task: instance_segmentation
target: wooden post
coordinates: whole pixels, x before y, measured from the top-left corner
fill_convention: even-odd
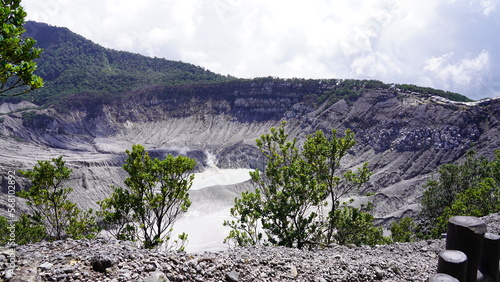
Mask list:
[[[428,279],[428,282],[459,282],[459,280],[447,274],[441,273],[439,273],[434,275]]]
[[[444,250],[439,253],[438,265],[437,272],[447,274],[455,278],[461,282],[466,282],[467,266],[467,257],[462,251],[452,250]]]
[[[486,233],[484,237],[480,264],[479,269],[487,281],[491,281],[493,282],[500,281],[499,272],[500,248],[500,236],[496,234],[490,233]]]
[[[466,282],[476,282],[478,275],[478,268],[481,256],[482,247],[484,234],[486,233],[486,225],[484,221],[476,217],[468,216],[455,216],[449,219],[446,243],[446,250],[458,250],[463,252],[467,257],[467,267]]]

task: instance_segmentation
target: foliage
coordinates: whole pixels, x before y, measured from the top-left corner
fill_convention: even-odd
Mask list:
[[[380,227],[375,227],[373,223],[374,218],[370,213],[359,208],[350,207],[345,205],[336,210],[335,209],[333,220],[336,231],[333,236],[337,243],[341,245],[357,245],[355,246],[366,245],[373,246],[379,244],[385,244],[390,243],[390,239],[383,236],[383,229]]]
[[[10,222],[4,217],[0,215],[0,246],[6,245],[11,237],[11,232],[13,231],[15,235],[14,239],[16,244],[20,245],[42,241],[47,235],[45,231],[45,227],[35,219],[26,214],[22,214],[16,221]]]
[[[117,227],[116,236],[122,239],[142,239],[145,248],[154,248],[169,240],[173,225],[191,204],[188,192],[191,186],[194,176],[190,174],[195,165],[195,160],[182,156],[175,157],[168,155],[164,160],[152,159],[142,145],[134,145],[131,151],[126,151],[128,157],[123,167],[130,176],[124,181],[127,188],[113,187],[114,191],[110,198],[103,200],[100,204],[103,211],[105,221],[108,225]],[[182,242],[187,239],[187,235],[182,234],[179,238]]]
[[[260,245],[264,235],[260,232],[261,226],[259,225],[260,219],[263,213],[262,208],[262,197],[259,189],[256,189],[255,192],[242,192],[241,198],[235,198],[235,202],[234,207],[231,208],[230,213],[232,217],[237,218],[237,220],[224,221],[223,225],[232,228],[228,236],[224,241],[224,243],[231,244],[234,240],[235,246],[242,246]]]
[[[423,208],[421,214],[424,220],[424,225],[422,228],[428,235],[433,228],[432,237],[437,237],[446,230],[442,221],[447,221],[449,217],[460,214],[464,215],[481,214],[492,210],[495,204],[490,202],[495,200],[495,189],[500,181],[500,150],[496,150],[496,159],[491,161],[484,157],[477,157],[475,151],[468,151],[466,161],[462,164],[446,164],[440,167],[439,172],[439,178],[429,180],[424,186],[426,189],[423,194],[421,202]]]
[[[10,234],[10,229],[8,228],[10,224],[9,224],[8,220],[4,216],[0,216],[0,246],[4,246],[9,242]]]
[[[417,226],[412,218],[408,217],[404,217],[399,220],[393,222],[390,228],[392,241],[395,242],[410,242],[415,241],[416,238],[415,233]]]
[[[80,93],[85,93],[91,91],[97,91],[107,94],[122,93],[146,85],[160,84],[166,85],[189,84],[199,82],[206,82],[225,81],[229,79],[224,76],[216,74],[201,67],[186,63],[158,58],[151,58],[133,53],[108,49],[98,45],[76,34],[65,28],[56,27],[41,23],[29,22],[25,26],[27,33],[32,34],[37,41],[37,46],[44,49],[43,56],[37,60],[39,75],[45,80],[45,87],[31,93],[26,98],[40,105],[58,103],[64,96]]]
[[[28,205],[33,212],[32,217],[45,226],[47,234],[49,238],[59,240],[69,236],[73,238],[91,238],[95,236],[99,230],[96,223],[96,219],[91,210],[83,212],[72,202],[67,199],[68,195],[72,192],[72,188],[64,188],[62,187],[65,180],[69,179],[72,170],[66,167],[64,162],[62,156],[48,161],[38,161],[38,165],[34,167],[33,171],[19,171],[22,175],[28,177],[32,182],[32,186],[27,190],[18,192],[18,196],[26,199]]]
[[[134,92],[134,90],[150,85],[169,86],[168,93],[175,97],[187,93],[201,95],[224,95],[233,96],[235,92],[251,86],[271,86],[274,92],[284,93],[291,92],[300,95],[294,97],[299,102],[303,101],[309,106],[330,105],[342,99],[350,103],[355,102],[362,93],[370,89],[378,89],[393,90],[392,86],[376,80],[332,79],[302,79],[298,78],[284,79],[273,77],[266,77],[251,79],[238,79],[213,73],[203,68],[186,63],[157,58],[152,58],[132,53],[107,49],[73,33],[69,29],[50,26],[42,23],[28,22],[25,27],[28,33],[33,35],[37,41],[37,46],[44,49],[44,55],[37,60],[39,75],[45,80],[45,86],[23,97],[39,105],[57,104],[59,109],[65,109],[77,99],[86,104],[88,109],[93,109],[92,103],[106,104],[118,99],[125,93],[132,92],[139,96],[142,92]],[[447,92],[434,91],[436,96]],[[97,101],[91,97],[98,97]]]
[[[137,229],[133,222],[133,209],[134,205],[132,196],[130,194],[130,190],[119,187],[112,187],[114,191],[110,198],[105,199],[99,203],[102,210],[101,215],[108,231],[116,238],[120,240],[137,241]]]
[[[43,80],[38,76],[34,74],[37,66],[33,59],[38,58],[42,50],[34,47],[36,43],[34,39],[22,36],[25,31],[23,25],[25,21],[26,13],[20,4],[21,0],[2,0],[0,4],[0,24],[2,27],[0,33],[0,96],[17,96],[39,88],[43,86]]]
[[[476,186],[468,189],[463,192],[457,194],[451,205],[446,207],[441,215],[437,218],[435,227],[431,231],[433,237],[438,237],[446,231],[449,218],[458,215],[464,215],[482,217],[494,213],[500,212],[500,183],[492,178],[485,178]]]
[[[344,138],[338,138],[335,130],[331,130],[331,135],[327,138],[321,130],[309,136],[300,151],[297,147],[297,139],[288,140],[284,123],[278,128],[271,128],[271,133],[263,135],[256,142],[266,161],[264,173],[257,170],[251,173],[252,181],[258,188],[253,192],[244,192],[241,198],[235,198],[235,205],[231,210],[231,215],[235,220],[225,221],[224,225],[232,229],[224,242],[228,243],[232,242],[240,246],[261,244],[261,242],[290,247],[304,248],[312,248],[318,245],[329,244],[335,239],[334,235],[340,222],[335,213],[339,206],[339,199],[358,188],[368,180],[370,173],[365,163],[356,173],[349,171],[342,173],[340,167],[340,161],[354,144],[354,136],[351,131],[347,130]],[[327,205],[327,198],[331,199],[331,211],[325,216],[324,210]]]
[[[39,218],[35,218],[27,214],[22,214],[15,223],[16,239],[17,243],[21,245],[24,244],[32,243],[41,241],[47,237],[46,229],[45,227]]]
[[[24,112],[22,115],[23,126],[27,127],[30,126],[37,128],[43,128],[47,127],[50,123],[54,121],[54,118],[45,114],[41,114],[30,111],[28,112]]]
[[[396,87],[404,91],[411,92],[415,92],[423,94],[440,96],[441,97],[448,99],[452,101],[463,102],[471,102],[474,101],[460,94],[448,91],[446,91],[435,89],[428,87],[422,87],[414,85],[408,84],[397,84]]]

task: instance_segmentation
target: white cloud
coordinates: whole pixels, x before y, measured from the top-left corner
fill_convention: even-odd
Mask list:
[[[480,6],[481,6],[483,10],[483,14],[487,16],[489,15],[496,10],[496,6],[498,2],[499,1],[493,0],[481,0],[480,2]]]
[[[464,58],[455,62],[454,59],[453,53],[449,53],[438,57],[433,57],[427,60],[424,70],[430,72],[430,77],[436,77],[443,85],[453,85],[451,84],[467,87],[481,86],[480,81],[481,76],[489,70],[490,62],[490,54],[484,50],[479,54],[472,58]]]
[[[264,76],[330,78],[372,78],[389,82],[422,84],[461,93],[477,98],[495,93],[500,79],[500,40],[497,35],[500,25],[497,8],[498,0],[410,1],[386,0],[340,0],[336,1],[318,0],[305,1],[263,0],[185,0],[181,1],[169,0],[50,0],[44,1],[22,0],[28,11],[28,18],[70,28],[88,38],[107,47],[197,64],[219,73],[243,77]]]

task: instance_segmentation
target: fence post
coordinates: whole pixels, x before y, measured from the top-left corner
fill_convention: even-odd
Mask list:
[[[490,281],[500,281],[499,272],[500,248],[500,236],[496,234],[490,233],[486,233],[484,237],[483,245],[482,249],[481,260],[479,268],[482,273],[484,277]]]
[[[446,250],[458,250],[463,252],[467,257],[467,267],[466,282],[476,282],[478,275],[478,268],[481,256],[482,247],[484,234],[486,233],[486,223],[482,220],[476,217],[468,216],[455,216],[449,219],[446,243]]]
[[[459,280],[455,278],[454,277],[447,274],[441,273],[437,273],[439,274],[435,274],[427,280],[429,281],[427,282],[459,282]]]
[[[462,251],[452,250],[444,250],[439,253],[438,265],[437,272],[447,274],[455,278],[461,282],[466,282],[467,266],[467,257]]]

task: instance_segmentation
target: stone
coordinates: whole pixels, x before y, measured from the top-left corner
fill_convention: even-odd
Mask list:
[[[47,271],[51,269],[52,269],[53,265],[52,263],[47,262],[45,263],[44,263],[38,266],[38,268],[42,270],[43,271]]]
[[[377,267],[375,267],[375,275],[378,280],[381,280],[385,278],[386,274],[384,271]]]
[[[4,273],[3,277],[5,280],[9,280],[9,279],[13,278],[13,272],[12,270],[8,270]]]
[[[240,278],[239,277],[239,273],[235,271],[231,271],[231,272],[226,273],[225,277],[227,282],[239,282]]]
[[[439,273],[434,275],[427,281],[432,282],[459,282],[459,280],[447,274]]]
[[[101,254],[94,256],[91,260],[92,270],[104,273],[106,272],[106,269],[112,267],[115,263],[115,259],[108,255],[102,255]]]
[[[297,277],[298,276],[298,272],[296,267],[294,265],[290,265],[290,270],[291,274],[293,277]]]
[[[149,277],[148,277],[142,282],[165,282],[169,281],[169,280],[166,275],[163,272],[157,271],[153,272],[152,272]]]

